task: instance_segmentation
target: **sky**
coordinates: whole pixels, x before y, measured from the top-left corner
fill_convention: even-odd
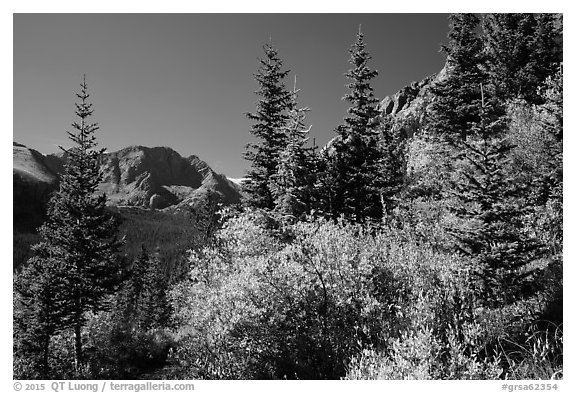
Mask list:
[[[447,42],[448,23],[447,14],[372,14],[13,14],[13,140],[46,154],[58,151],[58,145],[70,147],[66,132],[74,120],[75,96],[84,73],[95,111],[92,119],[101,125],[97,135],[99,146],[114,151],[132,145],[171,147],[183,156],[197,155],[218,172],[233,178],[243,177],[250,163],[242,158],[246,143],[251,142],[250,128],[252,123],[244,114],[254,111],[258,97],[253,93],[259,88],[253,76],[258,68],[258,58],[263,56],[263,45],[271,40],[289,73],[284,83],[292,88],[295,74],[300,91],[299,104],[311,108],[305,123],[312,126],[310,136],[321,146],[335,135],[334,130],[343,120],[349,104],[341,99],[347,91],[345,73],[350,67],[348,50],[354,43],[360,24],[368,52],[373,56],[368,65],[380,73],[372,82],[375,96],[380,100],[407,85],[439,71],[445,62],[445,55],[439,51],[441,44]]]

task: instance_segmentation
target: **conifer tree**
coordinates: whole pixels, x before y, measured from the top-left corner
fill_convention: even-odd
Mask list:
[[[285,128],[288,117],[293,104],[291,93],[285,87],[283,80],[289,71],[282,70],[282,61],[278,56],[277,50],[270,44],[266,44],[264,47],[265,59],[259,59],[260,65],[255,77],[260,89],[255,93],[261,97],[254,113],[247,113],[248,118],[256,122],[252,125],[251,133],[259,142],[247,144],[247,150],[244,155],[245,159],[251,162],[251,167],[248,172],[243,187],[246,194],[246,202],[249,206],[272,210],[274,206],[274,200],[270,188],[271,179],[276,173],[280,159],[280,154],[287,147],[287,137],[285,133]]]
[[[525,231],[523,221],[532,208],[526,201],[527,189],[517,182],[510,170],[510,151],[515,147],[508,141],[506,120],[500,113],[498,101],[487,99],[481,108],[480,121],[472,125],[467,139],[460,141],[463,163],[452,191],[458,202],[451,206],[452,211],[460,218],[466,220],[462,225],[449,228],[457,240],[459,250],[473,259],[478,267],[479,281],[482,285],[480,295],[487,305],[499,305],[515,300],[527,286],[529,275],[523,268],[543,252],[542,244]]]
[[[88,95],[85,77],[82,82],[75,113],[79,118],[79,122],[72,123],[73,132],[68,132],[69,138],[76,144],[73,148],[66,150],[67,160],[58,191],[54,194],[49,203],[47,220],[38,231],[43,240],[34,247],[39,259],[46,261],[56,261],[59,266],[58,271],[63,282],[61,291],[58,295],[58,312],[63,316],[60,321],[73,328],[75,339],[75,364],[77,372],[81,371],[83,357],[81,332],[84,325],[86,312],[104,310],[109,306],[107,296],[115,291],[119,278],[119,265],[117,253],[122,243],[116,239],[118,223],[106,209],[106,194],[98,195],[97,190],[102,178],[98,161],[104,150],[96,150],[97,142],[94,134],[98,129],[98,125],[88,121],[93,112],[92,104],[88,102]]]
[[[476,31],[480,21],[475,14],[451,14],[450,18],[449,44],[441,47],[447,55],[447,65],[448,73],[447,78],[431,87],[435,98],[431,106],[426,128],[429,134],[441,137],[442,141],[447,143],[453,147],[457,147],[459,142],[466,139],[470,124],[478,123],[480,118],[481,98],[481,91],[480,86],[487,81],[487,75],[485,69],[486,60],[483,49],[483,43]]]
[[[379,127],[380,131],[379,146],[379,168],[381,181],[379,185],[379,190],[375,188],[374,192],[380,192],[383,211],[386,215],[390,215],[398,203],[396,196],[400,191],[404,183],[404,179],[406,163],[406,142],[400,133],[394,131],[391,120],[387,117],[383,117],[380,121]]]
[[[140,252],[134,261],[128,277],[123,283],[122,291],[119,297],[119,303],[117,306],[121,311],[123,319],[126,324],[131,324],[135,321],[135,317],[138,311],[142,294],[146,285],[146,278],[150,257],[147,250],[142,243]]]
[[[297,108],[297,101],[299,89],[296,88],[296,77],[292,94],[292,106],[285,130],[287,138],[287,145],[285,150],[281,152],[276,174],[272,176],[271,188],[275,203],[275,210],[285,216],[297,218],[302,214],[310,210],[311,198],[311,189],[314,184],[313,172],[312,149],[305,147],[309,140],[308,134],[311,127],[306,128],[304,122],[308,108]]]
[[[482,284],[481,299],[487,303],[494,305],[513,300],[528,280],[521,273],[524,266],[535,258],[541,250],[540,244],[524,232],[523,220],[531,209],[526,200],[526,188],[516,182],[510,171],[510,151],[514,147],[507,138],[507,126],[504,103],[499,97],[486,69],[486,61],[481,40],[477,33],[478,18],[471,14],[451,15],[450,45],[444,48],[448,55],[449,72],[446,80],[434,88],[436,95],[428,125],[429,131],[439,139],[452,147],[454,167],[458,169],[458,180],[448,186],[453,201],[451,209],[463,222],[449,229],[455,238],[458,250],[471,257],[478,267],[478,282]]]
[[[143,291],[141,295],[140,314],[138,318],[141,328],[145,330],[153,328],[162,328],[167,326],[170,317],[171,309],[167,296],[168,286],[168,280],[165,272],[158,251],[150,257],[146,271],[145,276]]]
[[[562,60],[561,37],[561,31],[556,25],[556,16],[551,14],[504,13],[506,14],[486,14],[483,19],[482,24],[487,55],[487,63],[491,78],[497,86],[497,95],[503,99],[522,98],[531,103],[542,103],[541,97],[538,93],[539,88],[550,75],[554,74]]]
[[[327,199],[324,202],[324,208],[330,216],[335,217],[342,215],[349,219],[360,222],[368,220],[378,220],[382,218],[382,206],[380,193],[381,177],[379,165],[381,154],[378,148],[379,141],[377,100],[374,96],[370,81],[377,76],[377,71],[369,68],[367,64],[371,57],[365,47],[364,36],[359,29],[356,41],[349,51],[351,55],[349,62],[354,67],[345,74],[351,81],[347,86],[351,91],[342,98],[351,104],[343,124],[337,127],[336,131],[338,135],[323,152],[325,169],[324,177],[321,181]]]
[[[561,69],[563,61],[563,18],[562,14],[556,14],[545,13],[541,14],[536,14],[536,24],[531,55],[531,64],[534,71],[535,77],[539,82],[539,87],[549,78],[562,73]]]
[[[134,261],[129,276],[125,281],[120,295],[118,299],[118,309],[123,317],[123,326],[128,326],[131,330],[138,329],[143,332],[153,328],[163,328],[168,324],[171,308],[166,295],[169,283],[161,262],[158,250],[154,255],[150,255],[143,244],[140,253]]]
[[[14,287],[15,291],[14,300],[14,348],[15,364],[19,363],[21,367],[15,366],[15,377],[21,379],[47,379],[51,378],[49,359],[50,361],[50,346],[51,338],[65,328],[61,293],[64,289],[62,266],[57,259],[51,258],[33,257],[15,278]]]

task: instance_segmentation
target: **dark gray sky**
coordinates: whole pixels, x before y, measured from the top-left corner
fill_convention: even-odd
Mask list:
[[[341,98],[347,91],[344,73],[350,68],[348,51],[361,24],[368,50],[373,58],[369,64],[380,73],[373,83],[376,96],[381,99],[408,84],[439,71],[444,64],[444,55],[439,52],[440,44],[447,42],[448,23],[446,14],[15,14],[13,20],[14,140],[45,153],[58,151],[57,145],[68,146],[66,132],[74,118],[75,93],[85,72],[95,110],[94,119],[102,126],[97,135],[100,145],[112,151],[131,145],[170,146],[184,156],[194,154],[206,161],[217,171],[232,177],[243,177],[248,164],[242,157],[246,143],[250,141],[250,120],[243,114],[255,109],[257,84],[252,77],[258,67],[257,58],[263,55],[262,45],[272,38],[286,69],[292,70],[285,83],[292,87],[293,75],[297,74],[301,105],[311,108],[306,124],[312,125],[311,135],[321,146],[334,136],[334,128],[341,123],[348,106]]]

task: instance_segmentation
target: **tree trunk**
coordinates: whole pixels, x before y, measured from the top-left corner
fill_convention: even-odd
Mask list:
[[[81,329],[81,325],[79,321],[77,321],[74,326],[75,344],[75,369],[77,376],[80,376],[81,371],[82,359],[82,348]]]
[[[43,378],[45,379],[49,379],[49,372],[50,374],[49,365],[49,351],[50,337],[51,336],[47,335],[44,339],[43,348],[42,367],[43,373]]]

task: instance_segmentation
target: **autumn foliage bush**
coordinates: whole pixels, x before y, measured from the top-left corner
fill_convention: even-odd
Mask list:
[[[432,248],[410,242],[398,231],[319,219],[279,228],[271,217],[260,211],[250,211],[231,218],[218,234],[214,245],[190,256],[191,271],[188,279],[176,286],[170,294],[178,328],[176,358],[189,366],[191,372],[205,378],[338,378],[344,376],[350,359],[366,348],[387,349],[393,340],[401,340],[406,331],[423,326],[433,327],[441,335],[447,335],[452,330],[462,328],[472,294],[467,290],[468,268],[462,260],[436,252]],[[455,319],[453,326],[445,322],[445,318]]]

